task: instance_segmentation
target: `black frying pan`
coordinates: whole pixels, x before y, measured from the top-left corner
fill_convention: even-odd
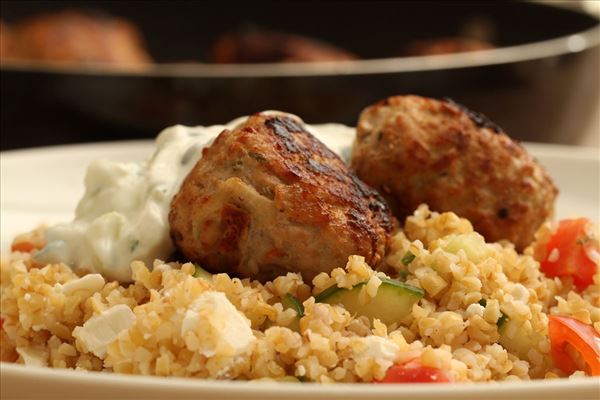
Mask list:
[[[410,93],[439,97],[449,97],[486,114],[514,137],[525,140],[571,143],[576,141],[598,106],[600,28],[598,20],[582,13],[538,4],[517,2],[385,2],[367,1],[345,2],[221,2],[216,3],[173,1],[168,2],[100,1],[3,1],[0,17],[9,23],[27,15],[66,8],[97,10],[125,17],[136,23],[144,33],[151,53],[159,63],[143,72],[122,71],[100,66],[85,68],[34,63],[3,65],[1,72],[0,124],[2,149],[60,143],[153,137],[164,127],[174,124],[205,124],[223,123],[238,116],[266,109],[278,109],[298,114],[308,122],[338,122],[354,124],[361,109],[372,102],[393,94]],[[178,60],[203,60],[217,35],[248,24],[315,37],[332,43],[360,55],[362,60],[344,63],[223,65],[201,63],[179,64]],[[410,40],[461,35],[469,30],[481,31],[499,48],[481,52],[428,57],[394,57]]]

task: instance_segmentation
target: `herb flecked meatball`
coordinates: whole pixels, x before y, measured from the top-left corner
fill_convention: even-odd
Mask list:
[[[219,135],[211,146],[204,149],[202,157],[189,174],[172,202],[169,218],[172,237],[177,248],[184,256],[213,272],[228,272],[244,277],[266,280],[290,272],[300,272],[306,280],[321,272],[328,272],[345,264],[349,255],[360,254],[373,266],[382,261],[393,223],[387,205],[377,192],[368,187],[354,175],[339,157],[307,131],[302,121],[293,115],[281,113],[255,114],[231,131],[225,130]]]
[[[379,102],[363,110],[359,119],[352,157],[352,166],[358,176],[385,196],[397,218],[406,218],[420,203],[427,203],[431,209],[442,212],[451,211],[470,220],[475,228],[490,242],[508,238],[520,251],[532,241],[535,231],[552,213],[557,190],[547,173],[525,149],[513,141],[498,127],[482,115],[471,111],[449,100],[443,101],[415,96],[394,96]]]

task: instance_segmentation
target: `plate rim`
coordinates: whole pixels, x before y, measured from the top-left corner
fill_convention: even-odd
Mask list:
[[[78,381],[97,385],[109,383],[121,386],[136,385],[145,385],[145,390],[152,389],[160,390],[177,389],[218,391],[229,394],[249,394],[253,395],[278,393],[296,394],[300,392],[302,396],[313,395],[326,395],[351,392],[351,397],[384,394],[409,394],[426,396],[446,394],[451,388],[453,396],[478,394],[484,391],[487,395],[492,391],[524,394],[523,390],[529,392],[541,391],[550,393],[560,389],[575,389],[585,391],[597,389],[600,379],[596,377],[582,377],[549,379],[538,379],[526,381],[499,381],[464,383],[439,383],[435,385],[413,384],[387,384],[335,383],[330,385],[317,383],[262,381],[244,381],[205,379],[182,377],[168,377],[124,374],[110,372],[82,371],[67,369],[56,369],[48,367],[28,366],[0,361],[0,374],[3,380],[19,375],[25,375],[29,378],[53,378],[69,382]]]

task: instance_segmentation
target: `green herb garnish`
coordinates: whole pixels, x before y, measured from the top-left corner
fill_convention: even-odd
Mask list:
[[[298,299],[294,296],[288,293],[285,297],[282,302],[284,306],[288,307],[286,308],[291,308],[295,310],[297,314],[297,318],[302,318],[304,315],[304,307],[300,300]]]
[[[509,317],[505,314],[501,312],[501,315],[497,321],[496,325],[499,328],[505,323],[508,318]],[[483,298],[477,303],[484,307],[486,307],[487,303],[487,300]]]
[[[403,257],[401,261],[405,266],[407,266],[414,260],[416,256],[412,253],[409,251],[407,251]]]
[[[398,276],[402,279],[406,279],[409,274],[409,271],[405,270],[400,270],[402,271],[398,271]]]
[[[503,313],[501,313],[501,315],[496,324],[499,329],[508,319],[508,316]]]
[[[196,264],[194,264],[195,270],[192,277],[199,278],[209,281],[212,281],[212,274],[205,270],[203,268]]]
[[[130,249],[130,253],[132,253],[136,250],[139,245],[139,240],[136,240],[132,242],[129,248]]]

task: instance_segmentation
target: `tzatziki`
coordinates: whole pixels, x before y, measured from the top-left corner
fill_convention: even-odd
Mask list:
[[[225,129],[233,129],[247,118],[241,117],[225,125],[189,127],[178,125],[163,130],[156,139],[156,150],[150,158],[143,162],[117,162],[106,159],[95,160],[88,167],[85,178],[85,192],[76,209],[74,221],[52,226],[45,231],[46,246],[34,256],[37,261],[44,264],[62,262],[79,270],[102,274],[106,279],[126,282],[131,280],[130,263],[136,259],[151,266],[156,259],[167,260],[175,249],[170,237],[168,217],[171,201],[185,178],[201,156],[201,149],[210,144],[215,137]],[[354,129],[338,124],[306,126],[310,132],[344,158],[354,138]]]

